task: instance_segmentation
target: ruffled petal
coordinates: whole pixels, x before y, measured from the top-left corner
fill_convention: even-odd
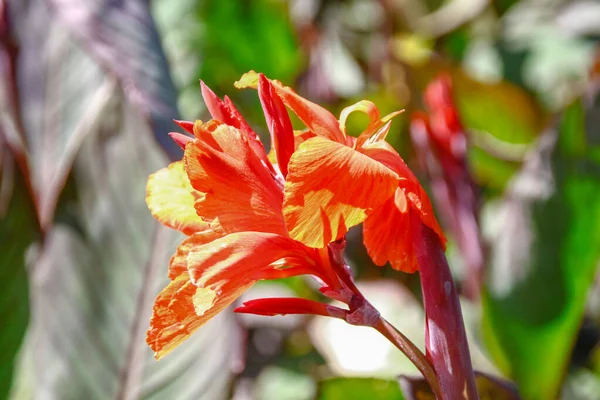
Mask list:
[[[280,271],[276,278],[309,273],[321,277],[320,266],[315,251],[290,238],[272,233],[256,232],[238,232],[220,238],[206,245],[197,248],[188,254],[188,271],[193,282],[198,286],[212,289],[216,291],[224,284],[245,285],[250,282],[265,278],[273,278],[272,271]]]
[[[276,80],[270,80],[277,93],[280,97],[287,107],[289,107],[308,128],[317,135],[321,136],[340,143],[346,143],[346,137],[340,128],[337,118],[326,109],[298,95],[292,88],[285,86],[280,82]],[[257,88],[258,84],[259,76],[256,72],[250,71],[242,76],[239,81],[234,84],[236,88],[246,88],[248,87]]]
[[[182,273],[164,289],[159,294],[155,301],[149,328],[146,335],[146,341],[155,354],[156,359],[162,358],[174,349],[211,318],[229,305],[246,290],[252,285],[244,286],[239,286],[220,297],[213,291],[197,287],[191,282],[187,273]],[[207,313],[206,307],[210,305],[212,312]]]
[[[205,194],[195,205],[198,215],[210,222],[212,229],[228,233],[246,231],[272,232],[284,235],[287,233],[282,217],[282,209],[283,193],[280,185],[250,147],[248,138],[237,129],[226,125],[220,125],[213,131],[198,131],[199,139],[187,144],[184,159],[192,187]]]
[[[249,125],[230,99],[226,95],[222,101],[207,85],[201,81],[201,90],[204,101],[213,119],[217,120],[234,127],[240,130],[247,136],[250,146],[255,153],[265,164],[273,172],[271,165],[268,161],[266,153],[259,137]]]
[[[166,168],[164,168],[149,176],[146,191],[146,202],[153,216],[159,221],[165,225],[182,232],[187,235],[204,230],[208,228],[208,224],[201,219],[196,213],[194,206],[196,200],[202,196],[201,194],[192,187],[185,171],[183,161],[179,161],[171,164]]]
[[[181,272],[157,297],[147,336],[147,342],[154,351],[157,359],[167,354],[204,324],[235,301],[259,279],[270,279],[273,271],[280,271],[278,278],[308,273],[320,275],[318,264],[314,259],[314,251],[289,238],[269,233],[251,232],[242,232],[229,235],[199,246],[193,246],[187,253],[187,264],[188,272]],[[289,260],[290,264],[282,264],[279,260]]]
[[[255,139],[259,137],[256,134],[250,127],[243,117],[232,103],[229,98],[225,97],[223,101],[206,85],[201,80],[201,90],[204,101],[213,119],[220,121],[228,125],[230,125],[241,130],[252,138]]]
[[[188,263],[187,258],[189,253],[200,246],[207,244],[223,236],[223,235],[210,229],[204,231],[195,233],[184,240],[178,247],[175,254],[171,257],[169,267],[169,274],[168,272],[169,279],[173,280],[183,273],[187,274],[188,268]]]
[[[397,173],[400,178],[399,183],[399,188],[403,190],[409,205],[416,211],[425,225],[432,229],[437,233],[444,248],[447,240],[435,216],[429,197],[415,176],[397,152],[386,141],[379,141],[377,142],[360,148],[361,153],[381,163]]]
[[[350,227],[361,223],[370,212],[381,205],[394,194],[399,182],[397,174],[380,163],[344,145],[316,136],[304,142],[293,155],[290,161],[288,174],[285,186],[284,215],[291,237],[311,247],[320,248],[342,237]]]

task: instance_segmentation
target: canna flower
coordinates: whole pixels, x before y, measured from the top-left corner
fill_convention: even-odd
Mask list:
[[[259,279],[273,279],[304,274],[313,275],[321,281],[325,290],[335,291],[343,288],[332,268],[328,247],[311,248],[290,237],[283,214],[284,184],[290,158],[300,137],[295,137],[287,111],[267,79],[260,77],[259,94],[272,138],[275,162],[271,162],[258,138],[228,98],[221,100],[202,83],[202,93],[213,120],[205,122],[177,122],[194,137],[172,132],[171,137],[184,149],[184,158],[151,175],[147,187],[147,204],[153,215],[160,222],[187,235],[170,261],[168,274],[171,281],[156,298],[147,335],[147,342],[158,358],[163,357],[211,318],[231,304]],[[263,314],[288,312],[343,316],[343,311],[320,303],[299,299],[270,302],[250,302],[238,311]]]
[[[385,140],[390,128],[391,120],[397,113],[393,113],[382,118],[376,106],[371,101],[362,101],[343,110],[339,120],[327,110],[301,97],[290,88],[277,81],[271,81],[272,87],[282,100],[308,128],[307,136],[290,158],[284,190],[283,215],[291,237],[313,248],[319,248],[344,237],[349,228],[364,222],[364,244],[375,264],[382,266],[389,261],[394,269],[410,272],[417,270],[418,266],[412,238],[414,234],[410,219],[411,214],[416,215],[423,224],[434,230],[443,246],[446,240],[435,217],[428,197],[416,178],[399,155]],[[357,139],[347,135],[345,126],[348,116],[355,111],[366,113],[370,121],[366,130]],[[249,71],[236,84],[236,88],[258,87],[259,75]]]

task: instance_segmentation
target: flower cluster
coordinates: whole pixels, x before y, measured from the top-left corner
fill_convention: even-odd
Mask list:
[[[412,238],[415,218],[435,232],[443,246],[445,238],[433,214],[429,199],[415,177],[398,154],[385,140],[395,113],[382,117],[373,103],[364,100],[343,110],[339,119],[323,108],[301,97],[290,88],[251,71],[235,83],[236,87],[257,89],[271,137],[272,152],[267,154],[259,138],[227,97],[221,100],[202,83],[202,94],[213,119],[207,122],[177,122],[191,136],[171,132],[172,137],[184,150],[184,158],[151,175],[147,187],[147,203],[154,217],[162,223],[187,235],[170,261],[169,272],[170,284],[157,296],[146,340],[158,359],[168,353],[207,321],[232,303],[258,280],[304,275],[314,276],[321,284],[323,294],[348,304],[346,310],[303,299],[262,299],[249,302],[236,311],[268,315],[291,313],[326,315],[345,319],[352,323],[369,324],[362,301],[344,265],[342,253],[344,236],[350,227],[364,223],[364,243],[373,261],[380,266],[389,262],[394,269],[410,272],[415,271],[418,265]],[[371,121],[365,131],[357,137],[347,136],[345,125],[349,114],[356,111],[366,113]],[[300,131],[293,130],[287,109],[295,113],[307,128]]]

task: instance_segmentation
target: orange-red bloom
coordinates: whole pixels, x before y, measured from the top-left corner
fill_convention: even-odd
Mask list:
[[[349,303],[355,288],[338,257],[343,246],[332,252],[330,243],[342,239],[350,227],[364,222],[365,246],[376,264],[382,265],[389,261],[396,270],[413,271],[417,268],[409,215],[415,215],[445,242],[425,192],[398,154],[384,141],[394,113],[382,118],[372,102],[363,101],[344,110],[339,120],[326,110],[297,95],[292,89],[252,72],[244,76],[235,86],[257,88],[273,143],[273,154],[268,156],[259,139],[228,98],[221,100],[202,83],[202,92],[207,106],[214,119],[206,123],[177,121],[192,137],[176,133],[170,135],[185,151],[183,159],[150,176],[147,189],[147,203],[153,215],[161,222],[188,235],[170,261],[169,272],[170,283],[157,297],[146,340],[158,358],[164,356],[208,320],[233,302],[258,280],[309,274],[318,277],[324,284],[323,293]],[[350,307],[349,313],[302,300],[267,300],[247,304],[238,311],[268,314],[287,312],[326,314],[362,323]],[[360,110],[370,117],[370,125],[357,139],[346,135],[345,122],[349,114]],[[292,109],[308,127],[308,131],[294,132],[285,106]]]
[[[339,120],[325,109],[299,96],[290,88],[277,81],[271,81],[274,89],[284,102],[306,125],[312,135],[300,145],[290,158],[284,191],[283,211],[286,225],[292,238],[314,248],[322,247],[335,240],[342,238],[350,227],[364,222],[364,243],[375,264],[382,265],[389,261],[394,269],[412,272],[418,268],[411,239],[412,233],[409,222],[409,213],[416,213],[424,224],[434,230],[444,245],[445,238],[436,220],[428,197],[416,178],[399,155],[385,140],[390,127],[390,121],[397,113],[381,118],[377,107],[369,101],[362,101],[343,110]],[[349,114],[356,111],[365,112],[370,120],[369,127],[357,138],[346,136],[345,122]],[[236,87],[256,87],[258,83],[258,74],[251,72],[246,74],[236,83]]]
[[[170,284],[157,296],[146,340],[158,359],[168,353],[208,320],[228,306],[257,281],[306,274],[317,276],[328,287],[335,289],[341,286],[330,267],[327,249],[313,249],[289,237],[283,214],[283,184],[288,162],[295,147],[295,138],[287,112],[267,79],[261,77],[259,93],[273,141],[277,163],[271,164],[258,137],[227,98],[223,102],[203,84],[202,93],[214,120],[204,123],[178,122],[184,129],[193,134],[194,138],[175,133],[171,135],[177,143],[185,149],[183,160],[174,163],[150,176],[147,188],[147,203],[153,215],[161,222],[188,235],[170,261],[169,272]],[[297,312],[303,312],[306,303],[299,302]],[[260,312],[269,312],[262,307]]]

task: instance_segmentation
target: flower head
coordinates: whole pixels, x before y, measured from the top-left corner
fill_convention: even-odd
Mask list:
[[[362,101],[344,110],[339,120],[323,108],[299,96],[291,89],[253,72],[244,75],[235,86],[257,88],[273,144],[272,154],[268,155],[258,137],[227,97],[222,101],[205,85],[201,83],[202,94],[213,119],[207,122],[176,122],[192,136],[171,132],[171,136],[184,150],[184,158],[150,176],[147,188],[147,203],[154,217],[164,224],[188,235],[170,261],[169,272],[170,283],[157,297],[146,339],[158,359],[164,356],[215,315],[231,304],[259,279],[273,279],[305,274],[316,276],[322,284],[321,293],[349,304],[349,311],[305,300],[262,299],[247,303],[235,311],[267,315],[292,312],[334,316],[355,324],[374,324],[380,318],[354,285],[343,261],[344,236],[350,227],[364,222],[364,237],[366,248],[376,264],[382,265],[389,261],[396,270],[412,271],[418,268],[411,236],[416,229],[410,220],[416,218],[435,232],[444,244],[445,239],[436,221],[427,195],[399,155],[385,140],[395,113],[382,117],[373,103]],[[346,134],[345,121],[355,110],[369,115],[370,125],[357,139]],[[293,131],[286,105],[302,120],[308,129],[300,132]]]

